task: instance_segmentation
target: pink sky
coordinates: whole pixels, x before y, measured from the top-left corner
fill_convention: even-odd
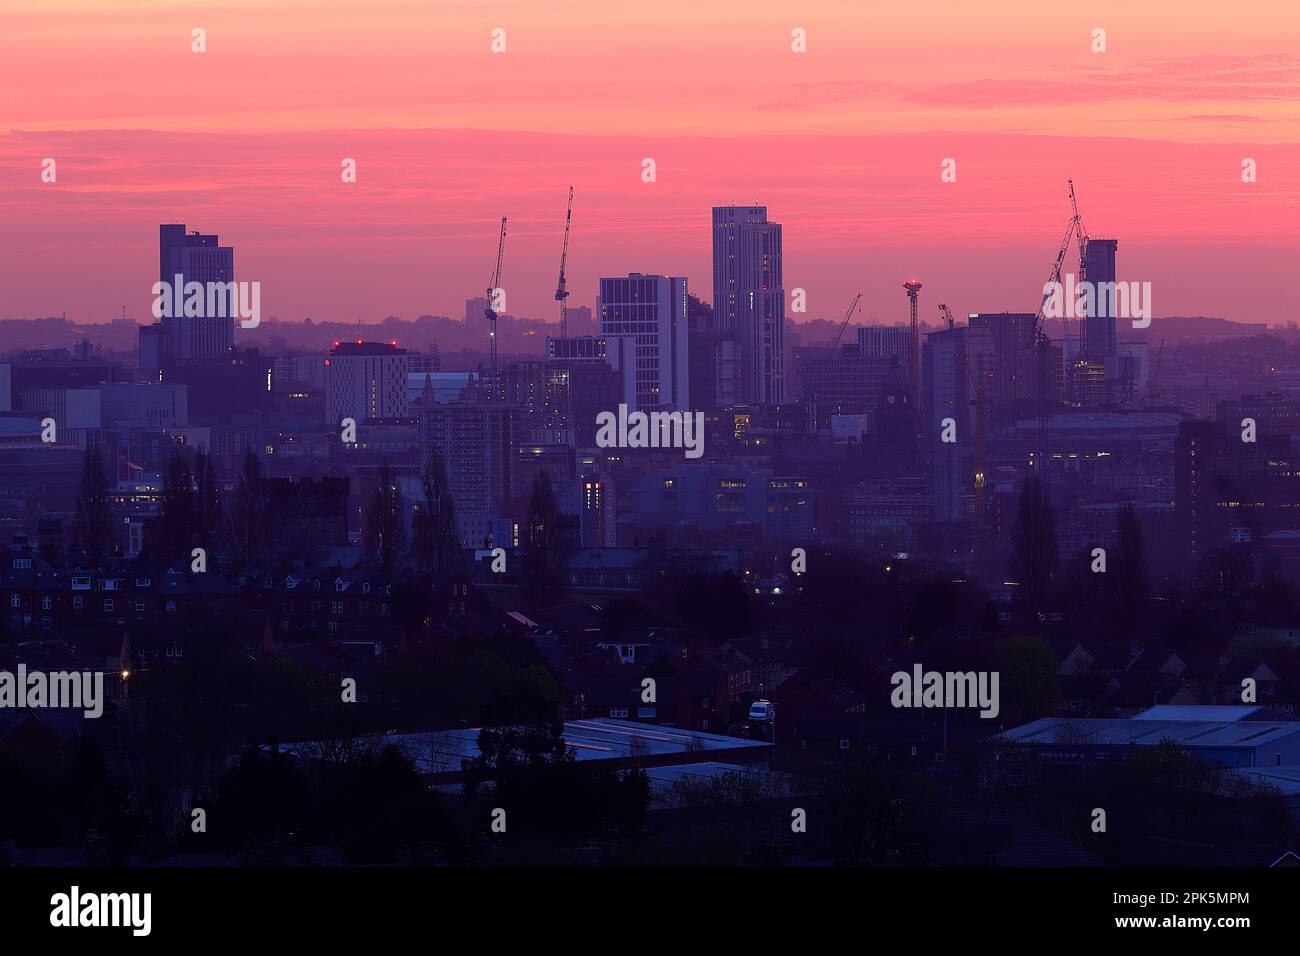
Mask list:
[[[760,200],[785,227],[786,287],[808,290],[809,317],[837,317],[855,292],[865,292],[862,319],[902,320],[904,277],[922,277],[928,317],[942,300],[958,311],[1035,308],[1069,213],[1064,180],[1074,177],[1089,231],[1120,238],[1120,278],[1151,281],[1156,314],[1198,313],[1271,323],[1300,320],[1294,285],[1300,190],[1300,5],[1272,2],[1126,3],[808,2],[430,2],[426,0],[186,2],[182,0],[5,0],[0,30],[0,318],[61,314],[79,321],[148,316],[159,222],[182,221],[236,246],[237,278],[261,281],[263,311],[286,320],[463,314],[463,300],[488,285],[500,215],[511,217],[504,281],[511,313],[551,318],[566,186],[577,189],[569,278],[573,304],[591,304],[598,275],[642,271],[684,274],[709,299],[709,206]],[[341,158],[357,159],[358,183],[340,182]],[[57,159],[58,183],[41,183],[41,159]],[[957,159],[957,183],[940,183],[942,158]],[[1241,182],[1242,158],[1257,160],[1259,182]],[[192,28],[207,30],[207,53],[190,52]],[[1090,52],[1092,28],[1107,30],[1107,53]],[[807,30],[807,54],[790,51],[793,28]],[[506,29],[506,53],[490,52],[492,28]],[[641,182],[642,158],[657,160],[657,182]]]

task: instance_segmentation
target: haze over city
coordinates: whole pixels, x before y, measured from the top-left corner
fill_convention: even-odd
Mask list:
[[[299,947],[457,923],[476,941],[644,938],[653,913],[708,900],[684,949],[781,922],[807,939],[876,922],[945,948],[1136,929],[1294,929],[1294,890],[1280,871],[1300,866],[1300,149],[1300,6],[1293,0],[1101,0],[1088,4],[946,0],[4,0],[0,15],[0,917],[7,939],[74,928],[188,943],[256,933]]]

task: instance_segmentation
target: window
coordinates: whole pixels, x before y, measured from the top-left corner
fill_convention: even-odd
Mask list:
[[[612,718],[626,718],[628,715],[628,707],[620,707],[610,706],[609,715]]]
[[[49,596],[43,596],[41,600],[41,606],[42,610],[52,610],[52,598]]]
[[[114,601],[111,599],[104,599],[103,608],[105,612],[112,612],[114,609]]]
[[[370,594],[371,587],[369,583],[363,583],[362,588],[362,592],[366,594]]]
[[[30,558],[26,558],[22,559],[14,559],[13,564],[13,568],[16,570],[22,570],[31,569],[32,565],[32,562]]]
[[[22,599],[20,594],[15,593],[11,595],[10,603],[11,608],[17,609],[22,607]]]
[[[176,612],[176,603],[173,599],[165,602],[165,610],[168,612]]]
[[[138,588],[147,588],[151,587],[151,578],[147,577],[142,578],[136,578],[135,585]]]
[[[75,596],[72,601],[72,605],[73,609],[80,610],[83,605],[83,598],[80,596]]]
[[[343,612],[343,602],[339,601],[331,601],[331,613],[335,615],[341,615]]]
[[[637,712],[637,716],[643,718],[654,718],[656,715],[656,710],[655,706],[649,705],[643,705],[638,707]]]
[[[142,613],[145,609],[145,602],[142,600],[136,600],[134,603],[134,608],[137,613]]]
[[[845,738],[841,738],[839,742],[839,748],[842,750],[846,750],[850,749],[850,743],[849,739]]]

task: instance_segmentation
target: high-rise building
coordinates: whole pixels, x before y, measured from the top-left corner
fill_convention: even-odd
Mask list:
[[[163,224],[159,226],[160,282],[184,290],[185,284],[196,281],[205,285],[203,316],[186,315],[182,301],[172,303],[171,314],[162,316],[162,326],[169,330],[170,344],[161,351],[171,350],[168,358],[181,361],[222,359],[234,348],[234,317],[238,307],[234,285],[234,248],[219,245],[218,236],[202,234],[196,231],[187,234],[183,224]],[[221,283],[226,287],[209,296],[206,291],[208,283]]]
[[[499,402],[455,401],[424,406],[420,413],[420,436],[421,468],[430,468],[435,454],[442,456],[458,517],[471,526],[485,518],[514,492],[523,413],[519,407]],[[472,541],[474,537],[462,535],[462,540]]]
[[[896,358],[905,369],[910,352],[911,335],[910,328],[901,325],[892,327],[878,326],[866,326],[857,328],[857,341],[864,355],[888,359]]]
[[[1036,400],[1041,386],[1037,380],[1039,365],[1035,335],[1036,313],[970,313],[968,319],[971,328],[987,329],[991,336],[993,348],[993,364],[991,372],[990,393],[986,398],[991,404],[993,413],[991,420],[996,427],[1007,427],[1016,421],[1017,413]]]
[[[988,429],[988,408],[978,391],[991,377],[996,360],[993,336],[988,328],[965,326],[946,329],[928,335],[924,346],[922,379],[926,384],[922,433],[931,437],[935,479],[935,518],[940,521],[960,519],[964,511],[962,472],[962,457],[973,450],[977,429]],[[975,416],[977,412],[985,417],[981,423]],[[945,422],[950,419],[951,431],[945,428]],[[957,441],[946,441],[946,437],[955,437]]]
[[[408,408],[406,389],[411,357],[407,350],[385,343],[357,341],[336,343],[326,357],[324,371],[326,420],[336,425],[342,418],[352,418],[359,423],[371,418],[397,418],[407,414]]]
[[[716,327],[713,307],[692,295],[688,295],[689,350],[689,391],[695,409],[708,412],[737,403],[737,371],[738,361],[734,336]]]
[[[544,362],[545,376],[549,391],[561,404],[565,426],[568,431],[568,441],[578,447],[594,447],[596,439],[598,414],[603,411],[616,409],[623,395],[623,381],[621,373],[613,369],[604,356],[605,344],[602,339],[588,336],[578,339],[548,339],[548,356]],[[581,342],[599,343],[599,347],[580,348],[571,351],[566,347]]]
[[[1175,447],[1175,516],[1185,549],[1196,559],[1211,551],[1235,543],[1247,543],[1272,532],[1294,528],[1295,501],[1300,500],[1300,470],[1292,453],[1292,436],[1284,431],[1269,433],[1261,431],[1254,442],[1242,441],[1240,421],[1185,421],[1180,424]]]
[[[738,402],[777,404],[785,399],[784,362],[784,295],[782,264],[782,226],[768,221],[765,206],[725,206],[712,209],[713,246],[714,328],[734,336],[739,359]]]
[[[860,344],[846,344],[831,354],[805,360],[798,369],[801,399],[814,407],[816,419],[820,425],[832,414],[866,414],[875,410],[887,375],[896,362],[898,356],[868,355]]]
[[[600,318],[600,336],[606,342],[606,357],[612,367],[621,373],[623,382],[623,402],[632,410],[689,410],[687,296],[687,278],[630,273],[626,278],[600,278],[598,306]]]
[[[1114,297],[1105,292],[1114,288],[1116,277],[1116,257],[1118,241],[1114,239],[1088,239],[1084,260],[1085,278],[1094,290],[1094,306],[1090,314],[1083,318],[1083,357],[1089,361],[1103,361],[1116,353],[1116,317],[1113,313]]]

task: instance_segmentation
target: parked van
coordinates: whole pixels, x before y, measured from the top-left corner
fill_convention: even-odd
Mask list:
[[[774,719],[775,713],[774,705],[769,701],[765,699],[761,699],[754,702],[751,706],[749,713],[749,721],[770,721]]]

